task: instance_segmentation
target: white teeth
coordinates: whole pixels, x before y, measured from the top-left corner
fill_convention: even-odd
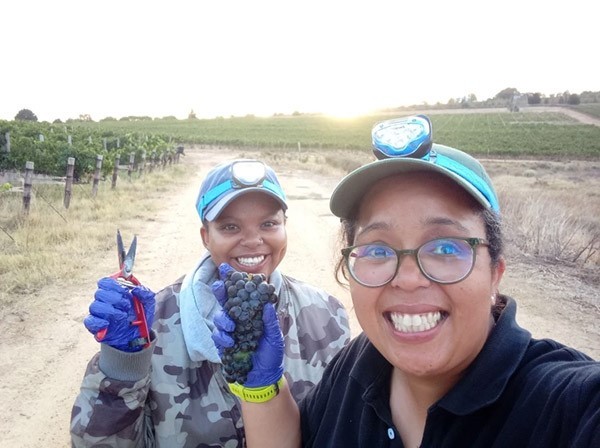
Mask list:
[[[390,316],[396,330],[405,333],[413,333],[425,331],[435,327],[442,319],[442,314],[438,311],[424,314],[411,314],[391,313]]]
[[[262,256],[248,257],[241,257],[237,258],[238,263],[242,265],[251,266],[257,265],[258,264],[262,262],[265,258],[265,256],[261,255]]]

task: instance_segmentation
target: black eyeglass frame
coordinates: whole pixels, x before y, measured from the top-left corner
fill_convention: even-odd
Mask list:
[[[373,288],[378,288],[389,284],[397,275],[401,259],[405,255],[412,255],[415,259],[420,272],[429,280],[439,284],[454,284],[463,280],[469,276],[475,266],[476,260],[476,246],[489,246],[489,242],[482,238],[473,237],[469,238],[465,237],[440,237],[427,241],[415,249],[396,249],[386,244],[378,243],[363,244],[351,246],[342,249],[341,252],[345,260],[345,265],[351,277],[358,283],[363,286]],[[438,240],[459,240],[467,242],[471,248],[472,256],[472,261],[471,266],[467,273],[457,280],[449,281],[441,281],[432,277],[426,273],[421,264],[418,253],[425,245]],[[366,284],[357,278],[350,266],[350,261],[349,257],[351,252],[358,247],[368,246],[373,245],[385,246],[395,252],[397,258],[397,262],[394,274],[389,280],[379,285],[372,285]]]

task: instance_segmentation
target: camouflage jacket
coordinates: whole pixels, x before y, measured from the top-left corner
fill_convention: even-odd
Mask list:
[[[220,364],[204,359],[195,361],[190,357],[181,323],[180,294],[183,278],[158,293],[153,331],[154,339],[151,347],[137,353],[124,353],[101,343],[101,352],[95,355],[89,363],[71,415],[71,438],[73,447],[103,446],[120,447],[245,447],[245,437],[238,400],[230,392],[220,370]],[[348,317],[345,309],[338,300],[319,289],[276,272],[271,277],[275,275],[280,279],[277,292],[279,299],[277,311],[285,343],[284,365],[286,379],[296,400],[303,398],[311,387],[319,381],[327,364],[338,351],[349,342],[350,336]]]

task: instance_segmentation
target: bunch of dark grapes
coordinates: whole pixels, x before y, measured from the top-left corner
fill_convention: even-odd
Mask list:
[[[224,282],[228,298],[224,305],[224,309],[236,324],[233,334],[234,343],[232,347],[224,349],[222,359],[225,379],[230,383],[235,382],[242,384],[246,382],[248,374],[252,368],[252,355],[258,346],[258,342],[263,333],[263,307],[266,302],[276,303],[278,299],[274,286],[266,282],[266,277],[262,274],[250,274],[233,270],[228,273]]]

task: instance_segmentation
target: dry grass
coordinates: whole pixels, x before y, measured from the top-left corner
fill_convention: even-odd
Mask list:
[[[100,183],[96,198],[91,198],[91,185],[74,185],[69,210],[63,207],[64,186],[34,184],[30,212],[26,217],[22,212],[22,193],[5,192],[0,194],[0,301],[0,307],[17,300],[18,296],[32,292],[59,278],[63,278],[88,266],[87,254],[114,247],[116,223],[128,234],[132,233],[135,220],[152,219],[153,213],[159,208],[165,193],[186,181],[186,171],[194,168],[181,164],[164,168],[132,180],[120,179],[116,189],[110,189],[110,180]]]
[[[110,190],[110,182],[102,182],[95,200],[90,197],[91,185],[75,186],[70,208],[66,211],[62,204],[64,186],[36,186],[37,195],[33,199],[29,217],[21,215],[21,195],[0,192],[0,307],[17,296],[40,288],[46,284],[85,267],[81,262],[91,251],[111,249],[114,245],[115,223],[119,223],[122,231],[131,234],[135,221],[151,219],[165,193],[185,182],[184,171],[193,167],[177,165],[130,182],[121,180],[116,190]],[[507,254],[511,257],[530,256],[542,263],[551,263],[578,267],[581,276],[591,279],[600,279],[600,162],[574,161],[570,162],[512,160],[483,160],[484,164],[495,182],[500,199],[507,239]],[[310,151],[247,151],[238,153],[237,157],[259,157],[276,167],[285,166],[289,169],[302,169],[311,172],[339,177],[374,158],[369,151],[330,150],[318,152]]]
[[[600,163],[580,161],[567,162],[498,160],[484,162],[495,182],[499,194],[509,249],[513,254],[531,256],[545,262],[575,265],[594,271],[596,278],[600,269]]]

